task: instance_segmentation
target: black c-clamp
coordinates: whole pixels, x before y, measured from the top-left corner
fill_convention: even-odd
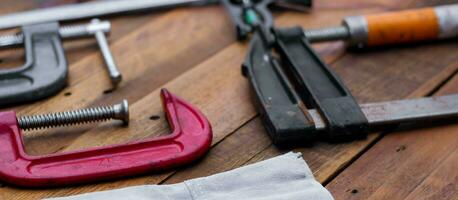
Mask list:
[[[59,32],[59,27],[58,23],[48,23],[26,26],[22,27],[22,31],[24,42],[26,61],[24,65],[16,68],[0,70],[0,105],[4,105],[16,103],[20,103],[40,99],[54,94],[61,90],[66,84],[68,68]]]
[[[69,38],[77,38],[91,36],[95,36],[101,50],[110,75],[111,80],[114,86],[121,81],[121,74],[117,69],[113,58],[109,49],[105,34],[110,31],[111,26],[110,22],[93,19],[90,24],[67,26],[61,26],[56,22],[28,25],[22,27],[22,32],[15,35],[0,36],[0,47],[4,47],[24,45],[26,61],[24,65],[19,67],[0,70],[0,106],[22,103],[38,100],[55,94],[64,88],[67,84],[68,70],[67,62],[62,44],[62,39]]]

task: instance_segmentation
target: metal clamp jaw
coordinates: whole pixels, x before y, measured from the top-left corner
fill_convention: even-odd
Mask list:
[[[257,108],[260,112],[268,132],[276,144],[284,144],[296,142],[312,141],[319,136],[313,117],[308,109],[315,109],[325,118],[327,138],[338,139],[360,137],[365,137],[367,130],[367,121],[359,106],[349,91],[334,73],[330,69],[313,51],[304,36],[301,28],[294,29],[276,30],[269,34],[275,35],[275,40],[271,43],[265,40],[269,36],[263,36],[265,32],[257,31],[251,41],[250,49],[242,68],[243,74],[249,78],[255,95]],[[280,54],[280,58],[274,56],[273,50]]]
[[[103,33],[110,32],[110,22],[101,22],[96,20],[88,25],[68,26],[60,27],[57,22],[32,25],[22,27],[22,33],[16,35],[4,36],[0,37],[0,47],[6,47],[24,44],[26,61],[24,65],[19,67],[0,70],[0,106],[28,102],[38,100],[55,94],[65,87],[67,83],[68,66],[61,40],[67,38],[74,38],[91,36],[95,35],[99,43],[104,41]],[[100,49],[105,50],[104,57],[109,51],[105,40],[104,48]],[[114,64],[113,58],[110,56],[106,61]]]
[[[162,100],[172,132],[170,135],[145,141],[131,143],[58,154],[46,156],[30,156],[25,153],[20,128],[14,112],[0,112],[0,180],[15,185],[33,187],[58,186],[109,179],[160,170],[180,166],[191,162],[205,154],[211,146],[212,136],[212,130],[209,122],[198,110],[188,103],[165,90],[161,90]]]
[[[23,66],[19,67],[0,71],[0,105],[4,105],[25,102],[40,99],[56,93],[62,89],[66,84],[68,68],[59,32],[59,27],[57,23],[42,24],[23,27],[23,38],[25,49],[26,62]]]
[[[272,28],[274,24],[274,21],[271,13],[268,7],[273,4],[284,4],[289,6],[292,5],[296,7],[299,6],[309,8],[312,6],[312,0],[221,0],[224,6],[228,11],[232,21],[236,25],[237,40],[245,40],[249,34],[253,32],[255,23],[259,23],[268,28]]]
[[[447,118],[458,118],[458,94],[443,96],[362,104],[358,104],[344,84],[331,68],[323,62],[311,47],[307,36],[300,27],[282,29],[273,29],[266,31],[262,28],[258,28],[254,35],[250,44],[250,49],[242,68],[243,74],[248,77],[255,95],[255,104],[262,118],[268,132],[276,144],[287,145],[310,143],[319,138],[324,138],[336,141],[345,141],[353,139],[364,138],[369,130],[374,130],[389,126],[405,123],[428,121]]]

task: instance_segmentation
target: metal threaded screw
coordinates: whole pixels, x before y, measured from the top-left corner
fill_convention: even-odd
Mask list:
[[[80,124],[92,122],[103,121],[113,119],[121,120],[127,125],[129,121],[129,113],[128,104],[127,100],[123,100],[121,103],[111,106],[106,106],[83,109],[71,111],[60,112],[40,115],[30,116],[23,116],[18,118],[19,128],[26,130],[30,130],[43,128],[47,128]]]
[[[110,22],[106,21],[99,21],[96,23],[92,23],[79,25],[63,26],[59,28],[59,33],[62,38],[66,39],[91,36],[98,32],[108,33],[111,28]],[[24,43],[24,37],[22,33],[16,33],[18,34],[6,35],[0,35],[0,47],[7,47],[20,45]]]
[[[0,46],[2,47],[13,46],[18,44],[22,44],[23,40],[23,36],[22,33],[17,33],[19,34],[7,35],[1,35],[0,38]]]

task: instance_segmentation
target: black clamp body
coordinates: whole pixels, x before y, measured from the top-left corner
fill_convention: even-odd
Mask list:
[[[59,32],[59,27],[58,23],[48,23],[26,26],[22,27],[25,49],[26,61],[24,65],[19,67],[0,70],[0,106],[37,100],[54,94],[61,90],[66,84],[68,71],[67,64]]]
[[[228,12],[232,21],[235,25],[238,40],[245,40],[248,36],[248,35],[254,31],[254,28],[252,22],[252,18],[257,18],[263,26],[267,28],[271,28],[274,26],[274,22],[273,17],[268,7],[275,3],[291,5],[309,8],[312,6],[312,0],[221,0]]]
[[[263,32],[256,32],[252,37],[248,54],[242,67],[242,73],[249,79],[252,88],[255,94],[253,96],[256,107],[269,134],[276,144],[282,144],[294,141],[310,141],[316,137],[313,122],[307,118],[306,114],[302,108],[303,106],[293,87],[288,80],[279,62],[273,57],[270,44],[261,38],[267,37],[261,35]]]
[[[244,73],[249,79],[256,95],[256,105],[266,125],[267,130],[276,144],[308,143],[321,136],[335,140],[361,138],[366,136],[368,125],[367,119],[356,101],[349,91],[338,77],[318,56],[310,46],[301,28],[292,28],[272,31],[276,39],[271,44],[261,39],[263,32],[256,32],[251,42],[250,50],[242,68]],[[308,113],[308,109],[317,109],[326,121],[326,134],[319,134],[312,119]],[[273,57],[272,50],[280,54],[280,58]]]

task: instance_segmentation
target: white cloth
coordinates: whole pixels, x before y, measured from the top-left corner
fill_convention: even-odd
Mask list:
[[[303,159],[300,153],[290,153],[226,172],[207,177],[188,180],[183,183],[168,185],[149,185],[130,187],[121,189],[91,193],[68,197],[56,198],[51,200],[243,200],[333,200],[333,196],[319,183],[315,180],[311,171]]]

